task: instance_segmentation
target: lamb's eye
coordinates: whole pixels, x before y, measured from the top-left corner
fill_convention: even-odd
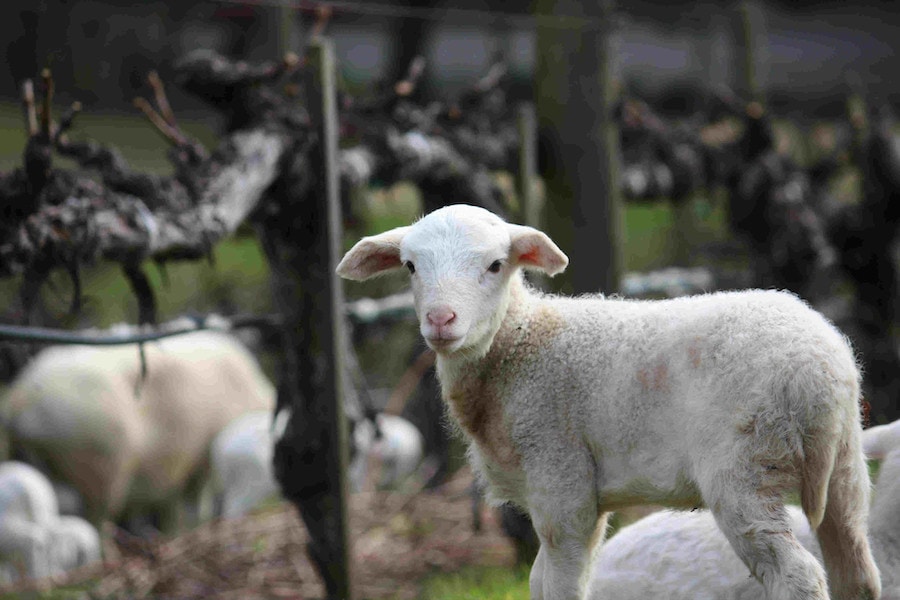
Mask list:
[[[414,274],[416,270],[414,265],[411,261],[407,261],[406,260],[405,265],[411,274]]]
[[[492,273],[498,273],[501,269],[502,265],[502,261],[500,260],[496,260],[489,266],[488,271]]]

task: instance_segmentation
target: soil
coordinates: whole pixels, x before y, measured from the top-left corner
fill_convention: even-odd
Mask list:
[[[0,596],[13,591],[12,597],[37,597],[39,592],[54,591],[53,598],[165,599],[182,600],[198,599],[243,600],[272,599],[308,600],[324,598],[324,589],[306,555],[305,546],[308,535],[293,505],[283,503],[238,519],[212,521],[180,536],[148,540],[118,532],[104,545],[105,562],[87,566],[56,579],[25,583],[14,589],[0,590]],[[413,493],[373,492],[352,495],[348,512],[354,548],[353,579],[358,598],[408,600],[420,597],[423,580],[437,573],[453,573],[468,565],[513,566],[516,556],[511,542],[502,534],[495,511],[482,507],[480,532],[474,529],[470,490],[471,475],[466,468],[437,490]],[[79,590],[70,596],[61,590]]]

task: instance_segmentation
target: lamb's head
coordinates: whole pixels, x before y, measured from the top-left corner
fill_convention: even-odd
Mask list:
[[[453,205],[434,211],[411,225],[361,239],[344,257],[337,269],[338,274],[348,279],[363,280],[393,269],[408,268],[421,332],[430,347],[439,353],[447,355],[462,351],[478,353],[486,351],[508,308],[511,280],[521,277],[520,268],[536,269],[552,276],[562,271],[568,263],[567,256],[543,233],[533,228],[507,223],[485,209],[464,205]]]

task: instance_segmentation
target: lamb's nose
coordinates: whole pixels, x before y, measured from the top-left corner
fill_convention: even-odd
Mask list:
[[[426,316],[429,323],[436,327],[442,327],[451,323],[456,318],[456,313],[449,309],[445,308],[438,309],[435,309],[427,312]]]

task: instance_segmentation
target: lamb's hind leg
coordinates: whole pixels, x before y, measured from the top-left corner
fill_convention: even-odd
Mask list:
[[[824,570],[814,557],[803,547],[792,533],[787,512],[779,495],[762,495],[745,481],[728,476],[719,480],[715,485],[701,486],[701,491],[719,526],[738,555],[765,588],[767,600],[825,600],[829,598]]]
[[[857,429],[848,427],[847,438],[839,448],[829,484],[827,499],[823,520],[816,532],[829,578],[829,583],[833,600],[874,600],[880,596],[880,577],[871,553],[866,535],[869,506],[869,481],[867,469],[859,445],[859,434]]]

